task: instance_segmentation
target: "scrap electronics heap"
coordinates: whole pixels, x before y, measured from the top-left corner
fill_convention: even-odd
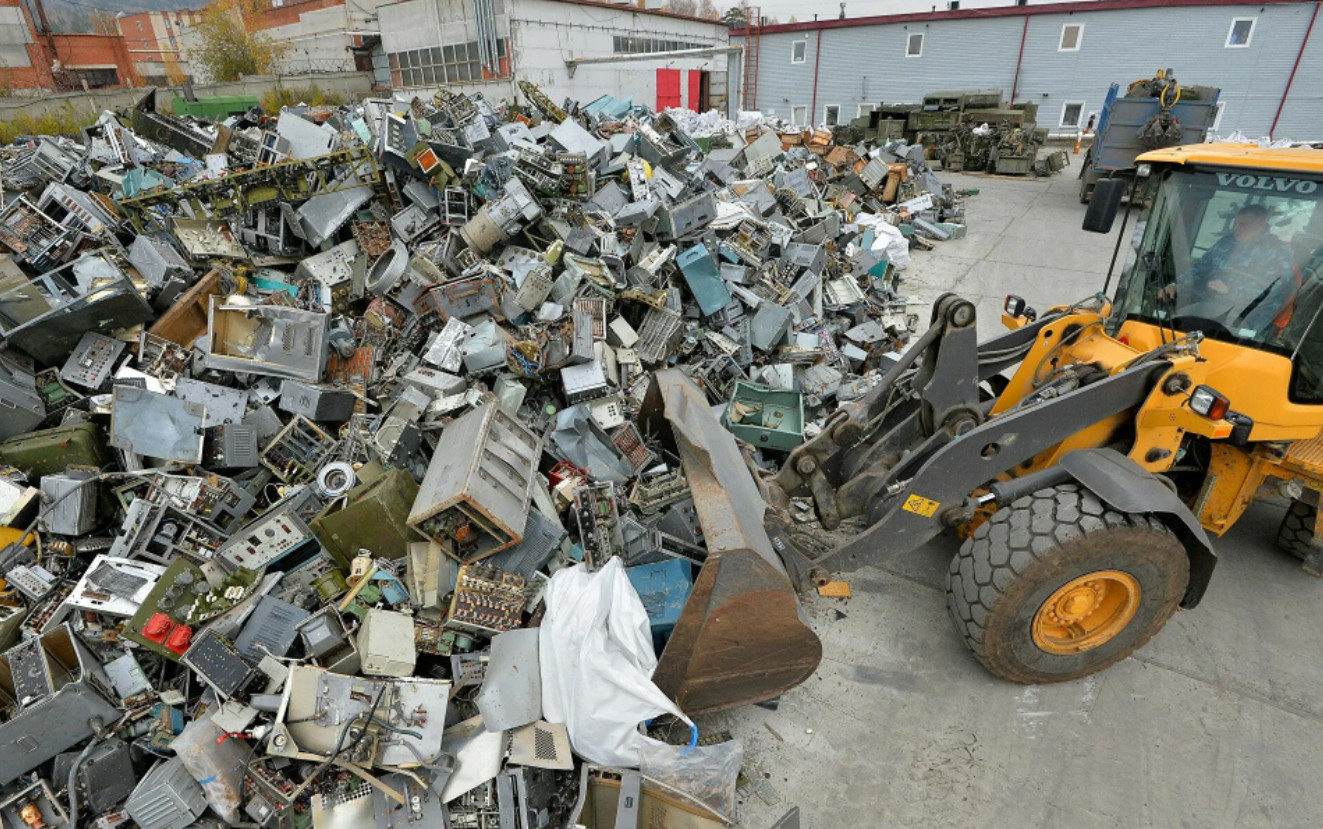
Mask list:
[[[702,148],[670,118],[607,98],[567,111],[525,84],[526,107],[443,92],[432,101],[369,99],[356,106],[253,111],[214,124],[158,113],[153,92],[126,114],[106,113],[76,141],[38,136],[3,149],[0,278],[0,808],[5,826],[483,827],[635,826],[640,802],[650,815],[680,814],[695,828],[731,820],[731,803],[704,798],[703,785],[586,762],[574,731],[542,714],[537,637],[554,573],[625,571],[646,609],[660,661],[652,679],[686,716],[771,698],[811,675],[821,652],[779,562],[737,533],[749,515],[712,526],[723,490],[776,462],[881,378],[916,324],[896,286],[910,250],[963,234],[960,202],[925,166],[921,146],[835,146],[825,130],[784,141],[771,129],[728,130]],[[720,409],[722,425],[703,453],[669,416],[682,399]],[[668,416],[648,417],[660,375],[687,394],[653,403]]]

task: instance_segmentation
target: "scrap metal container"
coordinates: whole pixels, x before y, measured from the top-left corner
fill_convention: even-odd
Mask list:
[[[18,468],[34,480],[46,475],[64,472],[69,465],[76,465],[100,468],[110,462],[111,455],[101,428],[93,423],[85,422],[20,434],[0,443],[0,463]]]
[[[311,529],[325,549],[343,566],[349,567],[359,549],[370,549],[375,557],[395,560],[406,556],[411,537],[404,523],[412,505],[416,505],[419,489],[410,473],[402,469],[394,469],[370,482],[357,486],[346,495],[342,507],[337,499],[310,522]]]
[[[104,692],[112,686],[101,664],[64,623],[37,638],[30,639],[0,655],[0,745],[7,747],[0,755],[0,784],[6,784],[92,736],[97,719],[105,726],[116,721],[121,713]]]
[[[1033,171],[1035,157],[1031,155],[1018,156],[1000,155],[995,162],[995,173],[1006,175],[1027,175]]]
[[[125,803],[125,809],[136,824],[143,829],[183,829],[200,816],[207,806],[203,789],[190,774],[178,756],[155,765],[143,778]]]
[[[721,416],[721,424],[734,435],[753,445],[787,451],[803,443],[804,412],[802,396],[796,392],[770,389],[753,383],[736,382],[729,405]],[[737,407],[748,409],[741,416]]]
[[[192,101],[179,97],[172,98],[171,107],[174,116],[192,116],[215,121],[222,120],[231,115],[242,115],[260,104],[257,96],[245,95],[235,95],[233,96],[208,96]]]
[[[406,522],[460,560],[471,561],[496,553],[521,541],[541,453],[541,438],[498,406],[491,403],[456,420],[444,429]]]
[[[1160,113],[1163,107],[1157,97],[1128,97],[1118,84],[1112,84],[1106,96],[1093,141],[1087,153],[1085,166],[1081,173],[1080,201],[1087,204],[1097,180],[1108,177],[1129,176],[1133,172],[1136,157],[1150,148],[1140,143],[1140,128]],[[1220,88],[1200,86],[1183,87],[1179,99],[1169,110],[1180,123],[1183,133],[1178,145],[1203,143],[1216,120]]]

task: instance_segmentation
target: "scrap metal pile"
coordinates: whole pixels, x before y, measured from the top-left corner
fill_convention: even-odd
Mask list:
[[[1038,105],[1032,102],[1006,104],[1001,89],[936,92],[925,95],[922,104],[882,104],[861,115],[844,128],[844,136],[876,142],[890,138],[903,139],[926,147],[931,158],[939,161],[943,170],[954,171],[988,172],[1005,175],[1051,175],[1065,168],[1069,157],[1061,150],[1039,155],[1050,133],[1036,124]]]
[[[157,113],[150,93],[128,114],[107,113],[77,141],[37,136],[0,151],[0,341],[0,816],[6,826],[468,827],[639,826],[639,813],[685,815],[686,826],[715,826],[734,817],[726,782],[631,769],[573,711],[604,717],[623,693],[610,682],[574,691],[596,666],[587,649],[572,678],[563,666],[587,600],[565,601],[567,576],[624,579],[612,614],[637,612],[633,665],[677,724],[686,716],[772,697],[810,675],[821,653],[754,513],[712,526],[726,494],[755,484],[744,461],[767,468],[880,378],[916,323],[896,285],[910,245],[961,235],[961,204],[924,166],[922,148],[785,147],[773,131],[732,134],[706,154],[668,118],[603,100],[567,113],[529,86],[526,108],[460,95],[238,116],[216,125]],[[693,407],[719,407],[724,431],[695,428]],[[762,579],[762,604],[739,605]],[[642,727],[627,719],[622,746]]]

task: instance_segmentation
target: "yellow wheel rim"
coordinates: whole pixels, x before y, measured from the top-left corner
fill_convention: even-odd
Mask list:
[[[1139,607],[1141,591],[1138,581],[1128,573],[1110,570],[1090,573],[1072,580],[1055,591],[1038,610],[1033,621],[1033,637],[1037,646],[1050,653],[1065,654],[1082,653],[1104,644],[1127,627]]]

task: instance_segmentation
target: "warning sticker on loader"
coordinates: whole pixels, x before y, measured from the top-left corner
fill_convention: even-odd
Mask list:
[[[923,517],[932,517],[940,506],[939,502],[916,495],[910,495],[904,503],[903,509]]]

